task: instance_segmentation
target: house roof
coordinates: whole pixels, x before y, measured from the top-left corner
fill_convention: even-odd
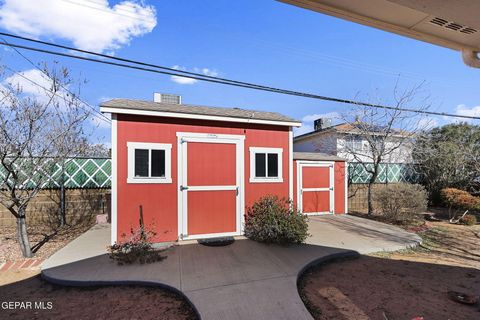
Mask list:
[[[114,99],[101,103],[101,112],[114,113],[133,114],[168,117],[183,118],[188,118],[223,121],[238,122],[259,123],[277,125],[300,126],[301,122],[292,118],[276,112],[260,111],[238,108],[215,107],[181,104],[171,104],[140,100],[126,99]]]
[[[325,153],[313,152],[294,152],[293,155],[293,159],[296,160],[302,160],[323,161],[346,161],[346,159],[337,156],[331,155]]]
[[[373,135],[378,132],[382,132],[385,127],[372,125],[364,123],[355,123],[343,123],[335,125],[322,129],[315,131],[310,132],[294,137],[294,140],[298,141],[299,140],[321,134],[332,132],[350,134],[365,135],[368,129],[369,135]],[[408,132],[392,129],[393,133],[392,136],[406,136]],[[360,129],[360,125],[362,126]]]

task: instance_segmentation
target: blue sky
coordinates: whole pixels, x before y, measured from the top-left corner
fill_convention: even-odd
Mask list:
[[[0,1],[0,30],[35,37],[43,40],[110,53],[123,57],[203,72],[228,78],[341,98],[369,100],[366,96],[376,94],[389,103],[397,78],[401,87],[413,86],[423,81],[437,111],[480,115],[480,70],[470,68],[464,65],[458,52],[392,34],[270,0],[217,1],[212,0],[196,1],[188,0],[124,2],[97,0],[44,0],[40,11],[38,1]],[[85,99],[96,108],[103,99],[118,97],[151,100],[154,91],[181,94],[184,103],[277,111],[299,119],[304,119],[308,131],[314,116],[333,112],[342,113],[352,109],[347,105],[199,82],[193,83],[177,83],[169,77],[68,59],[48,56],[40,53],[23,52],[35,62],[57,60],[71,69],[73,74],[88,80],[82,91]],[[33,68],[12,50],[1,50],[1,62],[20,72]],[[102,125],[96,129],[95,138],[109,142],[109,128]],[[452,120],[437,118],[436,123],[442,124]]]

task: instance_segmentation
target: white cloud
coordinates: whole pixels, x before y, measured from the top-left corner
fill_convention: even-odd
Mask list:
[[[3,82],[3,85],[9,85],[16,89],[17,87],[21,90],[23,94],[28,95],[34,98],[40,102],[46,102],[52,95],[51,91],[52,87],[52,80],[44,74],[44,73],[37,69],[31,69],[27,70],[13,74],[5,79]],[[58,91],[58,96],[65,93],[61,91]]]
[[[294,135],[296,136],[304,134],[310,132],[314,130],[314,126],[313,123],[316,119],[323,118],[328,118],[332,119],[332,124],[336,124],[334,123],[337,122],[342,118],[338,112],[327,112],[329,113],[319,114],[311,114],[307,115],[302,118],[302,127],[294,129]]]
[[[466,105],[462,104],[456,107],[456,113],[457,115],[468,116],[480,117],[480,105],[469,108]],[[474,119],[462,118],[455,118],[453,119],[457,119],[453,121],[458,122],[470,122]]]
[[[305,134],[313,131],[314,129],[313,125],[306,124],[302,124],[302,126],[298,128],[294,128],[294,136],[297,136]]]
[[[205,75],[214,77],[218,76],[218,72],[215,71],[208,68],[202,68],[201,70],[197,68],[194,68],[195,72],[199,72],[199,71]]]
[[[329,113],[319,114],[313,114],[307,115],[302,118],[302,122],[312,122],[312,124],[314,120],[321,118],[329,118],[333,120],[335,119],[336,120],[340,119],[340,114],[337,112],[327,112]]]
[[[199,81],[195,79],[178,76],[171,76],[171,80],[176,83],[186,85],[190,85],[194,84],[198,82]],[[203,74],[203,75],[215,77],[218,76],[218,72],[214,70],[207,68],[201,68],[195,67],[194,69],[193,67],[193,72]],[[186,67],[175,65],[172,68],[176,70],[187,71],[188,71]]]
[[[155,7],[131,0],[120,2],[111,7],[107,0],[86,1],[82,0],[61,1],[55,0],[4,0],[0,8],[0,27],[13,32],[37,38],[41,37],[60,38],[71,41],[75,47],[98,52],[115,50],[129,43],[133,37],[141,36],[152,31],[157,24]]]
[[[171,76],[171,80],[174,82],[179,84],[190,85],[195,83],[199,81],[198,80],[190,78],[188,78],[177,76]],[[172,67],[172,68],[176,70],[187,71],[186,68],[176,65]]]

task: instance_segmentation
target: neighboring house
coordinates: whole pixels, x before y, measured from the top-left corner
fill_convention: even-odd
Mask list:
[[[293,138],[292,127],[298,127],[302,123],[278,113],[257,111],[234,108],[218,108],[180,104],[180,99],[175,103],[164,103],[161,95],[155,95],[155,101],[116,99],[102,103],[100,111],[112,114],[112,243],[121,240],[122,234],[129,234],[131,229],[138,227],[139,206],[143,207],[144,218],[147,225],[152,224],[156,233],[155,241],[169,241],[238,235],[242,234],[246,208],[263,196],[270,195],[293,199],[296,206],[305,213],[345,213],[347,208],[345,174],[345,163],[343,159],[319,153],[293,153]]]
[[[347,159],[350,162],[372,162],[372,158],[371,149],[366,136],[374,137],[383,128],[376,128],[374,127],[370,130],[359,130],[354,123],[344,123],[336,125],[330,125],[328,119],[319,119],[315,121],[315,130],[311,132],[294,137],[294,151],[299,152],[321,152]],[[385,142],[385,150],[392,150],[382,159],[382,163],[397,163],[404,164],[412,162],[412,145],[404,141],[399,143],[400,140],[405,140],[405,134],[399,131],[392,134]]]

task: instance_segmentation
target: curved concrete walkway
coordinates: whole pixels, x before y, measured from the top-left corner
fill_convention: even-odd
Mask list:
[[[195,244],[175,246],[166,252],[168,258],[161,262],[151,264],[119,266],[108,258],[105,252],[110,230],[107,226],[96,226],[60,250],[44,263],[41,275],[49,282],[66,285],[88,285],[142,283],[166,286],[185,295],[194,306],[202,319],[313,319],[300,299],[297,289],[297,278],[308,265],[336,257],[383,250],[395,250],[418,244],[420,237],[391,226],[350,216],[311,217],[309,224],[312,235],[307,244],[286,247],[263,244],[248,240],[238,240],[230,246],[222,247],[211,247]]]

